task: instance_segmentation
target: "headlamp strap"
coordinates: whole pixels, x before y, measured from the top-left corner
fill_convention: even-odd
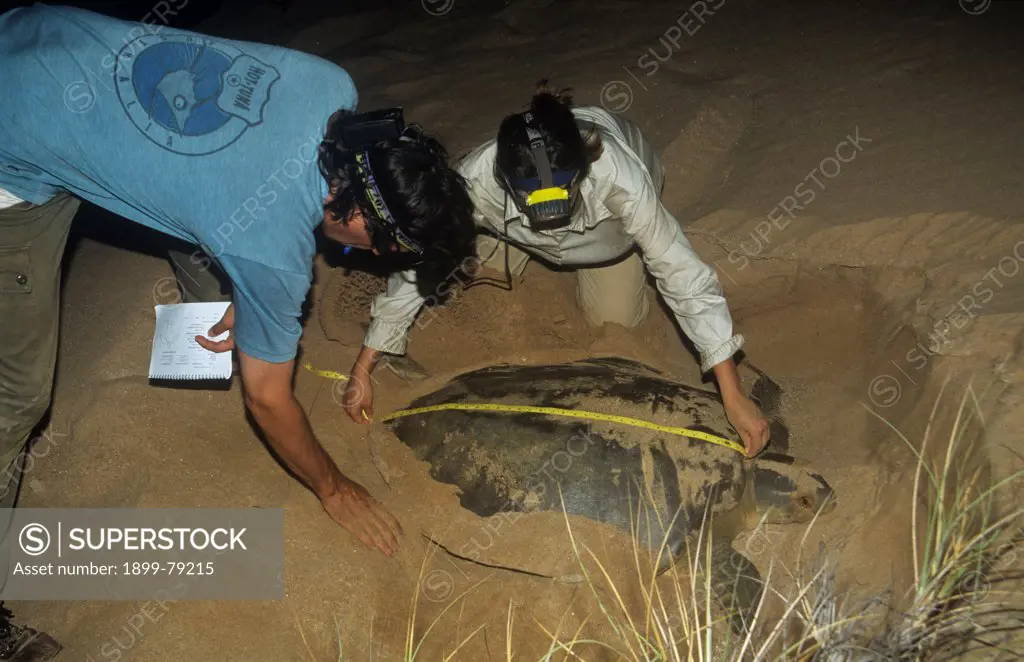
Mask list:
[[[355,154],[358,174],[371,205],[379,218],[388,226],[388,231],[394,235],[397,241],[414,252],[422,254],[422,249],[418,243],[411,239],[400,230],[396,221],[387,206],[375,180],[371,166],[368,151],[364,150]]]
[[[543,135],[536,127],[532,113],[528,111],[522,114],[524,119],[531,149],[538,172],[538,176],[541,183],[541,188],[549,188],[554,186],[551,166],[546,151],[546,142]]]

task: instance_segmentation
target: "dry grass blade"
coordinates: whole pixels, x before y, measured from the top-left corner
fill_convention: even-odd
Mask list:
[[[336,641],[338,645],[338,662],[343,662],[344,657],[343,648],[343,638],[341,632],[340,624],[338,620],[337,614],[334,614],[334,618],[336,633]],[[371,632],[372,630],[372,617],[371,619]]]
[[[458,644],[458,646],[448,655],[444,658],[444,662],[449,662],[461,648],[462,648],[479,632],[486,626],[480,625]]]
[[[573,649],[577,644],[591,644],[596,645],[607,650],[618,651],[597,640],[581,639],[579,637],[590,618],[585,618],[578,628],[570,641],[567,644],[559,640],[557,633],[552,633],[540,623],[535,620],[538,626],[551,640],[547,651],[540,662],[549,662],[554,654],[560,651],[565,653],[564,660],[575,659],[581,660],[585,662],[585,658],[576,653]]]
[[[419,642],[414,645],[415,635],[415,621],[424,574],[427,562],[437,550],[437,546],[433,544],[431,553],[424,556],[414,593],[408,621],[403,662],[414,662],[423,644],[430,633],[436,626],[444,615],[454,606],[461,603],[466,596],[487,580],[482,580],[471,586],[449,602],[433,620],[422,635]],[[477,632],[475,631],[454,650],[458,651]]]
[[[598,603],[599,607],[607,620],[624,644],[628,646],[630,654],[634,660],[643,659],[638,657],[631,644],[630,639],[607,610],[597,591],[590,574],[583,559],[565,508],[563,495],[559,484],[559,495],[563,516],[575,557],[579,563],[586,582]],[[635,629],[631,632],[636,635]]]
[[[297,613],[294,616],[298,629],[299,629],[300,637],[310,658],[314,662],[316,662],[316,657],[311,648],[308,642],[306,637],[300,620]]]
[[[968,440],[968,452],[963,448],[970,423],[983,421],[977,397],[969,385],[954,418],[940,469],[934,473],[928,465],[923,443],[920,452],[900,433],[900,437],[916,453],[918,462],[917,474],[927,473],[930,477],[923,544],[914,546],[915,580],[910,592],[911,605],[907,612],[888,623],[884,631],[871,642],[871,649],[893,659],[949,659],[983,647],[994,653],[1010,651],[999,642],[987,641],[982,638],[1001,634],[1004,642],[1024,632],[1024,609],[1019,592],[993,590],[996,584],[1015,579],[994,570],[1009,554],[1015,556],[1022,542],[1021,527],[1024,509],[1012,503],[1008,514],[993,516],[999,494],[1024,475],[1021,470],[983,489],[981,470],[963,471],[978,449]],[[916,497],[912,528],[916,535],[918,521]],[[936,405],[928,424],[930,430],[936,415]]]
[[[465,590],[452,600],[435,618],[427,628],[420,639],[419,643],[413,649],[411,644],[413,637],[413,632],[415,627],[414,620],[414,614],[410,619],[408,631],[408,644],[406,650],[405,662],[413,662],[418,654],[420,649],[432,630],[434,629],[444,615],[453,607],[458,604],[470,593],[487,580],[481,580]],[[459,645],[460,649],[464,642]],[[417,586],[417,591],[419,590],[419,586]]]
[[[512,652],[513,612],[513,606],[510,599],[506,626],[506,662],[512,662],[513,658]]]

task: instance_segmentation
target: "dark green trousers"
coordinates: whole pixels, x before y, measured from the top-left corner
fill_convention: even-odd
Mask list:
[[[198,247],[182,248],[168,250],[169,257],[175,272],[175,277],[180,293],[180,300],[186,302],[230,301],[230,280],[217,264]],[[176,303],[173,301],[158,301],[163,304]]]
[[[23,203],[0,210],[0,472],[0,541],[5,537],[17,499],[31,434],[50,406],[58,342],[61,263],[71,224],[80,204],[78,199],[63,192],[42,205]],[[168,251],[180,292],[159,303],[176,303],[180,301],[220,301],[229,299],[226,277],[216,264],[196,248]]]
[[[79,201],[71,195],[61,194],[42,205],[23,203],[0,210],[0,472],[0,540],[6,537],[21,482],[29,436],[49,408],[57,353],[61,262],[72,220],[79,206]]]

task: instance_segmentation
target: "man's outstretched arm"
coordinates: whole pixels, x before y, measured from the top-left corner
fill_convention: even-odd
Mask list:
[[[246,405],[277,455],[316,495],[331,518],[357,536],[366,547],[379,549],[389,556],[398,548],[398,537],[402,532],[400,525],[362,486],[343,475],[325,450],[316,439],[304,410],[293,394],[291,385],[295,362],[273,363],[252,357],[239,348],[238,353]],[[222,352],[234,349],[234,306],[230,305],[221,321],[210,329],[209,336],[215,337],[227,331],[233,332],[228,338],[217,342],[199,335],[194,339],[209,351]]]
[[[246,404],[278,456],[317,496],[330,516],[338,523],[356,535],[365,546],[379,549],[389,556],[398,548],[398,536],[402,531],[398,522],[362,486],[343,475],[326,451],[316,439],[304,410],[292,393],[291,385],[295,360],[284,363],[271,363],[251,357],[239,350],[240,364]]]

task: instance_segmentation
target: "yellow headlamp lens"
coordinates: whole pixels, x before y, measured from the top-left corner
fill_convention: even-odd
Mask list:
[[[566,189],[559,187],[549,187],[551,188],[540,189],[533,192],[527,197],[527,204],[532,205],[545,202],[560,200],[569,200],[569,193]]]

